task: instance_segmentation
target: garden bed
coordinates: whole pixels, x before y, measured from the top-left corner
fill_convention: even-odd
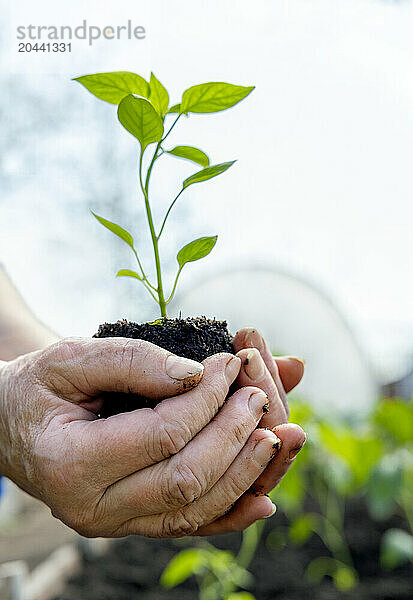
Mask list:
[[[364,503],[361,499],[353,499],[348,504],[345,522],[345,533],[360,580],[359,584],[349,592],[342,592],[336,589],[331,580],[325,579],[319,584],[311,584],[304,575],[306,566],[317,556],[326,556],[326,548],[315,534],[303,545],[299,547],[289,544],[284,548],[271,550],[265,542],[271,531],[283,529],[287,524],[287,520],[281,512],[267,522],[262,541],[250,568],[255,580],[252,592],[258,600],[302,600],[307,597],[319,600],[332,600],[350,598],[354,600],[410,600],[413,596],[413,575],[411,563],[387,572],[380,568],[379,555],[381,535],[389,528],[406,526],[402,518],[397,516],[385,521],[373,521],[369,516]],[[56,600],[153,600],[194,600],[198,595],[196,583],[193,577],[175,589],[164,590],[159,583],[160,575],[172,556],[185,546],[186,540],[154,540],[131,536],[125,539],[115,541],[103,557],[84,560],[82,571],[69,582],[65,590]],[[240,546],[241,534],[230,534],[209,539],[217,547],[237,552]],[[195,543],[202,543],[201,539],[195,538]]]

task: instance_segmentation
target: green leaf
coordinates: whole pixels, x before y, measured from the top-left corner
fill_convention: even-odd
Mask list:
[[[127,131],[137,138],[140,143],[142,153],[150,143],[159,142],[162,137],[164,129],[162,120],[150,102],[142,98],[136,98],[131,95],[127,95],[120,103],[118,109],[118,118],[120,122]]]
[[[342,562],[331,557],[317,557],[311,561],[306,570],[307,577],[314,582],[320,582],[324,577],[328,576],[332,577],[335,585],[340,591],[348,591],[356,585],[358,578],[357,572],[351,567]]]
[[[370,512],[375,519],[384,519],[390,517],[394,510],[397,498],[403,482],[403,473],[402,466],[398,460],[393,456],[384,459],[375,469],[371,475],[367,485],[367,502]]]
[[[186,159],[196,163],[204,167],[209,167],[209,157],[201,150],[191,146],[177,146],[171,150],[167,151],[167,153],[176,156],[180,158]]]
[[[72,79],[79,82],[90,92],[100,99],[113,104],[118,104],[123,98],[129,94],[134,94],[146,97],[149,97],[149,86],[146,80],[140,76],[134,73],[126,71],[109,72],[86,75]]]
[[[150,84],[150,93],[149,98],[152,104],[159,115],[163,118],[168,110],[169,100],[169,95],[166,89],[156,77],[153,73],[151,73]]]
[[[179,103],[170,107],[168,111],[168,114],[179,113],[180,113],[180,111],[181,105]]]
[[[163,586],[167,588],[171,588],[177,586],[191,576],[199,572],[205,565],[207,561],[207,552],[201,549],[191,548],[182,551],[173,557],[164,570],[161,576],[160,581]]]
[[[381,557],[380,559],[383,566],[388,569],[392,569],[402,564],[413,560],[413,535],[403,530],[394,528],[386,531],[383,536],[381,546]]]
[[[142,277],[137,273],[134,271],[127,269],[122,269],[117,272],[116,277],[125,276],[136,278],[141,281],[142,281]]]
[[[380,402],[377,407],[373,418],[376,425],[378,425],[386,434],[392,436],[401,446],[413,440],[413,402],[400,399],[392,399]]]
[[[210,179],[224,172],[233,165],[237,161],[233,161],[227,162],[207,167],[184,180],[183,185],[184,189],[190,185],[196,183],[205,181]]]
[[[302,545],[309,539],[316,529],[318,521],[318,515],[310,513],[305,513],[300,515],[290,524],[289,531],[289,536],[292,542],[297,545]]]
[[[217,236],[212,236],[210,237],[202,237],[191,242],[186,245],[178,252],[177,256],[178,264],[181,269],[186,263],[196,261],[208,255],[214,247],[217,240]]]
[[[218,576],[220,576],[227,573],[230,568],[236,564],[234,554],[230,551],[220,550],[215,548],[209,553],[208,564],[210,570]]]
[[[250,87],[239,86],[222,82],[211,82],[193,86],[186,90],[183,94],[180,110],[181,114],[190,112],[197,113],[211,113],[221,111],[232,107],[246,97],[254,88],[254,86]]]
[[[99,216],[92,211],[91,211],[94,217],[105,227],[129,245],[134,250],[134,243],[133,238],[129,232],[124,229],[120,226],[114,223]]]
[[[310,581],[317,583],[321,582],[325,576],[332,576],[336,568],[336,560],[331,557],[319,556],[311,561],[308,565],[306,569],[306,574]]]
[[[322,423],[319,429],[321,443],[332,455],[341,459],[347,466],[351,472],[354,484],[357,487],[365,483],[382,454],[383,450],[383,445],[381,441],[375,437],[367,435],[361,435],[356,433],[351,427],[335,427],[326,423]]]
[[[357,575],[354,569],[346,565],[341,565],[336,570],[333,575],[333,580],[336,587],[339,591],[343,592],[347,592],[354,588],[357,583]]]

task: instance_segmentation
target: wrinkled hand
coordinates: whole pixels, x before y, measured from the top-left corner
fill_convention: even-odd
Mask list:
[[[240,502],[228,515],[221,517],[259,478],[278,449],[276,436],[270,430],[256,429],[268,405],[268,398],[256,387],[242,387],[225,402],[229,387],[239,375],[241,360],[228,354],[213,355],[201,364],[180,358],[148,342],[118,338],[100,339],[67,339],[7,363],[0,363],[0,471],[28,492],[46,503],[54,515],[83,535],[116,537],[131,534],[138,534],[155,537],[178,537],[190,534],[208,534],[211,527],[216,533],[244,528],[257,519],[269,516],[274,507],[268,497],[248,495],[249,503]],[[141,409],[98,420],[96,414],[102,408],[102,392],[132,392],[156,399],[166,398],[153,409]]]
[[[306,435],[299,425],[288,423],[289,409],[286,394],[300,382],[304,373],[304,361],[295,357],[273,357],[265,340],[255,328],[242,328],[234,337],[234,348],[242,364],[236,383],[241,388],[245,386],[254,386],[263,390],[269,399],[269,409],[260,422],[260,428],[265,427],[273,430],[281,441],[277,454],[247,492],[237,502],[234,507],[228,514],[200,530],[199,534],[210,535],[243,529],[254,521],[249,521],[249,516],[254,514],[254,507],[258,507],[259,502],[265,503],[266,494],[276,487],[290,467],[306,440]]]

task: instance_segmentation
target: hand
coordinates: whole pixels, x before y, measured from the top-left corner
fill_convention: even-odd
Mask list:
[[[266,427],[274,431],[281,442],[276,456],[251,487],[237,502],[232,510],[222,518],[200,529],[198,535],[211,535],[241,530],[252,524],[251,516],[254,515],[254,507],[257,511],[260,503],[268,501],[266,494],[276,487],[290,467],[306,440],[306,433],[297,425],[288,423],[289,409],[286,394],[300,382],[304,373],[304,360],[294,357],[273,357],[265,340],[255,328],[242,328],[234,337],[234,348],[242,362],[241,369],[236,382],[239,388],[246,386],[254,386],[263,390],[269,398],[269,409],[260,422],[260,427]]]
[[[225,354],[215,355],[204,361],[204,365],[178,357],[148,342],[118,338],[100,339],[68,339],[53,344],[46,349],[28,354],[0,366],[0,471],[28,492],[48,504],[54,515],[83,535],[116,537],[131,534],[138,534],[156,537],[174,537],[203,532],[203,528],[215,520],[215,529],[220,532],[218,519],[256,481],[277,450],[277,439],[271,431],[256,429],[268,405],[268,400],[257,387],[242,387],[224,403],[229,387],[239,374],[241,359]],[[141,409],[98,420],[96,414],[102,407],[102,392],[131,392],[157,399],[168,397],[153,409]],[[265,496],[253,500],[247,508],[231,517],[227,517],[223,527],[243,528],[255,520],[270,515],[273,503]]]

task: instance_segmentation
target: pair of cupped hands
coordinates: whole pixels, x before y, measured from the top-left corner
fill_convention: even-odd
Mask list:
[[[63,339],[42,350],[36,351],[0,365],[0,471],[29,493],[45,502],[55,516],[84,536],[118,537],[133,534],[155,537],[179,537],[187,535],[209,535],[242,530],[257,520],[271,516],[276,509],[267,493],[274,488],[285,474],[305,441],[305,434],[299,426],[287,423],[289,413],[286,395],[302,378],[304,367],[302,360],[292,357],[273,358],[264,339],[256,329],[244,328],[233,338],[236,356],[222,353],[207,358],[202,364],[175,355],[148,342],[121,338],[90,339],[76,338]],[[134,393],[160,401],[154,409],[144,408],[102,419],[97,418],[105,392]],[[230,386],[235,392],[227,399]]]

